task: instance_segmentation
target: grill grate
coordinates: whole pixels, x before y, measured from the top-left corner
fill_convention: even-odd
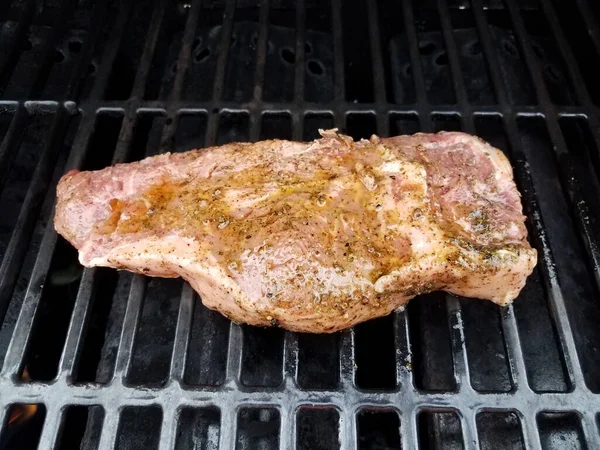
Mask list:
[[[0,405],[1,443],[38,439],[40,447],[127,448],[135,444],[148,448],[294,448],[368,448],[374,445],[432,448],[554,448],[567,442],[579,448],[600,448],[597,416],[600,412],[599,319],[600,256],[598,215],[600,127],[593,61],[600,58],[600,9],[592,2],[469,0],[325,2],[309,0],[217,0],[114,2],[13,0],[0,5],[0,160]],[[159,280],[103,269],[80,269],[74,251],[58,237],[51,226],[54,188],[60,175],[71,168],[93,169],[165,151],[180,151],[232,141],[280,136],[298,140],[315,138],[317,129],[335,126],[356,137],[454,129],[478,134],[508,152],[521,191],[532,243],[540,254],[540,263],[514,306],[500,310],[491,304],[437,293],[412,302],[405,311],[326,337],[238,326],[201,306],[192,289],[180,281]],[[40,405],[33,419],[8,423],[16,407]]]

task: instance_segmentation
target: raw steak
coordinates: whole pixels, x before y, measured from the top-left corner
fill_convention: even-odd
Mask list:
[[[107,266],[159,277],[184,277],[199,294],[204,304],[234,321],[263,326],[279,326],[300,332],[333,332],[394,311],[418,294],[439,290],[507,305],[517,296],[537,262],[537,252],[528,245],[520,197],[513,180],[512,168],[502,152],[472,135],[448,132],[355,141],[333,130],[321,131],[322,138],[309,143],[271,140],[254,143],[239,143],[176,154],[165,154],[96,171],[72,171],[64,175],[58,184],[55,229],[78,249],[83,266]]]

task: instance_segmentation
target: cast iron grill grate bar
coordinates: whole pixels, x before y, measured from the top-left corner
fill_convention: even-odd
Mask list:
[[[584,0],[576,0],[575,2],[576,6],[579,11],[584,22],[585,29],[591,38],[594,48],[597,53],[600,53],[600,30],[598,21],[594,18],[595,16],[588,2]],[[543,5],[544,9],[545,8],[552,5]]]
[[[334,121],[335,125],[341,129],[345,126],[345,118],[343,109],[341,107],[345,97],[345,87],[346,83],[345,79],[344,60],[343,39],[342,20],[341,15],[343,6],[341,0],[331,0],[332,26],[334,59],[333,63],[334,77],[334,102],[333,107]]]
[[[463,113],[457,105],[427,103],[420,106],[415,103],[397,104],[386,103],[382,105],[373,102],[357,103],[345,100],[341,102],[330,101],[317,104],[304,101],[296,102],[273,101],[258,103],[252,106],[263,112],[289,112],[301,115],[308,114],[330,114],[338,108],[345,113],[374,113],[378,111],[385,115],[417,115],[421,113],[429,115],[459,115]],[[82,111],[124,112],[131,110],[132,100],[100,100],[84,99],[79,103],[69,100],[28,100],[23,102],[0,99],[0,107],[7,112],[15,112],[20,106],[32,111],[38,108],[50,113],[64,107],[71,113]],[[148,113],[165,114],[169,111],[183,112],[187,114],[206,113],[213,111],[248,112],[248,106],[229,100],[212,101],[200,100],[143,100],[137,108],[137,113]],[[468,104],[472,116],[507,114],[520,117],[539,117],[545,114],[541,105],[506,105],[499,104],[479,105]],[[553,105],[553,114],[560,118],[584,118],[592,123],[597,118],[592,118],[590,114],[598,114],[598,107],[594,105],[587,107],[583,105]]]
[[[409,47],[409,54],[416,94],[416,109],[420,112],[425,110],[427,103],[427,98],[426,89],[424,81],[423,69],[421,64],[418,46],[418,40],[414,22],[414,13],[411,2],[407,0],[402,2],[402,10],[407,38],[410,44]]]
[[[102,62],[97,75],[92,92],[90,96],[92,99],[99,100],[104,96],[110,75],[113,68],[113,64],[116,58],[122,42],[125,37],[127,23],[131,12],[132,6],[132,2],[126,2],[121,4],[116,23],[109,38],[106,48],[101,60]]]
[[[372,58],[372,67],[374,95],[375,102],[379,106],[376,111],[377,131],[379,135],[385,136],[389,135],[389,121],[387,116],[378,108],[386,103],[386,90],[384,73],[384,66],[382,58],[382,53],[379,35],[379,20],[377,8],[377,3],[373,0],[367,0],[368,23],[370,47]]]
[[[56,42],[64,30],[62,29],[69,19],[69,13],[75,11],[74,0],[64,0],[61,5],[59,13],[52,27],[51,35],[45,40],[42,52],[42,63],[38,71],[37,76],[29,92],[28,98],[38,98],[40,95],[46,80],[49,69],[54,61],[52,61],[55,52]]]
[[[528,43],[522,19],[516,6],[512,0],[506,0],[508,8],[518,40],[521,45],[529,72],[533,76],[535,88],[546,115],[546,121],[557,159],[561,162],[559,166],[565,187],[571,202],[571,207],[575,213],[576,220],[584,241],[586,249],[592,261],[596,277],[596,281],[600,281],[600,254],[597,239],[588,222],[585,218],[589,217],[587,205],[581,194],[580,184],[571,162],[560,128],[553,110],[553,106],[548,93],[538,65],[535,60],[531,49]]]
[[[79,358],[79,354],[78,350],[82,343],[83,335],[85,329],[90,315],[90,301],[97,271],[93,270],[84,270],[82,276],[73,310],[73,315],[68,329],[63,353],[59,362],[57,378],[67,380],[72,379]]]
[[[570,162],[559,158],[562,154],[568,157],[568,152],[558,124],[552,111],[553,107],[540,74],[539,68],[535,62],[530,48],[527,42],[523,23],[516,7],[512,0],[506,0],[508,4],[508,10],[512,20],[516,35],[522,47],[529,70],[533,75],[539,100],[546,111],[546,122],[555,153],[561,162],[559,167],[572,209],[575,213],[576,221],[582,235],[587,250],[592,259],[593,265],[598,280],[598,260],[593,249],[596,244],[589,227],[589,223],[585,220],[587,207],[581,195],[577,176]],[[575,349],[567,345],[567,354],[573,366],[572,371],[575,388],[587,390],[581,367]],[[557,316],[562,319],[560,325],[565,327],[564,336],[572,336],[567,314]],[[560,300],[564,307],[564,301],[561,295]]]
[[[264,0],[260,2],[259,21],[259,30],[257,39],[256,58],[256,65],[254,81],[253,102],[250,112],[250,125],[249,136],[251,141],[258,141],[260,135],[262,114],[259,109],[254,108],[254,104],[260,104],[263,99],[265,68],[267,49],[267,41],[269,13],[269,0]]]
[[[22,139],[22,134],[26,125],[26,121],[28,116],[26,107],[19,104],[13,117],[6,137],[0,146],[0,192],[4,190],[5,184],[12,159],[13,159]]]
[[[452,26],[448,6],[444,0],[437,0],[437,6],[439,13],[439,19],[441,23],[442,31],[446,53],[447,51],[453,86],[457,100],[457,104],[461,112],[461,121],[463,129],[471,134],[474,130],[473,117],[470,112],[468,97],[460,65],[458,52],[453,34]]]
[[[15,113],[0,152],[0,163],[8,166],[20,144],[19,136],[32,109],[41,106],[56,115],[49,142],[35,171],[31,189],[48,185],[47,161],[52,142],[64,131],[66,117],[79,107],[81,121],[66,168],[81,168],[87,155],[99,110],[124,117],[112,163],[126,161],[131,151],[134,131],[142,114],[158,114],[168,119],[161,134],[161,153],[171,149],[181,112],[207,116],[206,146],[216,144],[223,111],[249,115],[249,136],[255,141],[260,135],[264,112],[291,114],[293,139],[302,139],[306,112],[332,115],[336,126],[344,129],[349,114],[375,115],[378,134],[387,136],[392,116],[418,117],[423,131],[431,131],[435,115],[459,117],[462,129],[473,134],[477,117],[501,117],[517,179],[533,229],[531,239],[540,252],[540,271],[548,294],[571,389],[566,393],[536,392],[529,386],[515,309],[511,306],[499,316],[513,389],[501,393],[476,391],[472,384],[461,303],[452,296],[446,301],[456,392],[431,392],[416,388],[408,311],[393,313],[396,388],[388,391],[366,391],[356,387],[356,335],[353,329],[341,333],[338,387],[312,391],[298,386],[299,344],[297,334],[284,333],[281,385],[264,389],[249,388],[242,383],[244,338],[241,326],[230,323],[224,385],[189,387],[184,382],[196,295],[187,284],[182,288],[166,384],[159,388],[137,388],[126,383],[146,294],[147,279],[138,275],[132,277],[113,376],[107,384],[72,384],[92,308],[97,269],[84,269],[54,381],[24,383],[18,380],[42,292],[59,239],[50,226],[45,230],[0,376],[0,389],[9,394],[0,401],[0,423],[4,423],[9,406],[18,403],[44,403],[47,413],[39,448],[55,448],[64,422],[65,408],[70,405],[101,405],[105,412],[99,448],[112,448],[118,440],[120,414],[124,407],[159,405],[163,415],[159,448],[175,448],[182,407],[205,408],[216,406],[220,412],[220,448],[233,448],[237,442],[240,407],[276,407],[280,420],[278,440],[281,449],[296,445],[298,409],[317,405],[339,411],[339,442],[342,448],[358,448],[358,413],[365,408],[397,410],[401,418],[400,438],[404,448],[411,448],[419,440],[418,413],[431,410],[455,411],[459,416],[463,442],[467,448],[480,446],[477,417],[481,411],[514,411],[519,416],[525,449],[542,448],[535,417],[542,411],[579,412],[583,435],[590,449],[600,446],[596,418],[599,395],[586,386],[560,284],[531,173],[519,135],[517,120],[522,117],[543,117],[555,155],[569,155],[558,120],[563,117],[587,119],[598,145],[597,107],[593,104],[551,4],[543,1],[542,8],[563,57],[578,100],[576,105],[554,105],[531,50],[521,12],[513,0],[506,0],[508,15],[538,99],[533,105],[511,105],[481,0],[472,0],[472,11],[497,104],[476,106],[469,101],[450,9],[444,1],[437,1],[436,6],[457,103],[439,106],[428,101],[412,2],[401,3],[416,96],[414,105],[388,104],[384,62],[385,52],[379,30],[382,18],[375,0],[365,0],[367,15],[363,21],[368,30],[373,76],[373,103],[347,102],[341,1],[331,0],[334,100],[314,105],[304,100],[308,3],[299,0],[295,7],[293,102],[263,102],[271,14],[276,2],[260,2],[253,99],[248,105],[223,99],[236,6],[233,0],[226,0],[211,99],[190,101],[181,99],[185,79],[191,68],[192,41],[205,12],[201,0],[190,2],[173,84],[167,100],[145,101],[143,96],[160,34],[167,18],[168,1],[156,0],[129,100],[103,101],[117,54],[127,37],[128,22],[135,10],[129,2],[122,4],[102,58],[91,97],[80,102],[0,100],[0,105]],[[587,220],[587,207],[580,193],[584,185],[571,166],[560,167],[564,192],[588,253],[590,265],[598,278],[597,241]],[[69,92],[78,93],[98,35],[94,28],[84,45]],[[26,226],[13,232],[14,247],[28,239],[36,203],[25,200],[20,213]],[[24,254],[12,251],[4,257],[11,276],[1,278],[13,282]],[[588,23],[596,22],[584,0],[576,2]],[[44,69],[40,69],[32,93],[44,86]],[[34,13],[24,10],[22,23],[27,27]],[[47,61],[51,46],[48,42],[43,55]],[[49,43],[58,38],[62,31],[56,30]]]
[[[306,7],[305,0],[298,0],[296,3],[296,15],[295,30],[296,36],[295,49],[296,61],[294,69],[294,94],[293,98],[295,104],[301,104],[304,99],[304,95],[305,71],[304,73],[306,54],[305,50],[306,34]],[[292,139],[297,140],[302,140],[304,128],[303,118],[300,110],[294,110],[292,114]]]
[[[565,61],[571,84],[577,95],[577,100],[587,108],[591,110],[594,108],[584,80],[581,74],[577,63],[560,27],[552,4],[548,2],[542,2],[541,7],[549,24],[561,55]],[[587,119],[594,120],[594,114]],[[576,2],[581,6],[584,5],[580,2]]]
[[[585,385],[578,360],[565,306],[560,288],[557,284],[555,274],[548,273],[546,278],[551,284],[551,303],[556,312],[553,316],[558,323],[560,339],[564,356],[567,361],[567,370],[569,374],[570,382],[573,386]],[[516,14],[514,4],[507,0],[508,11],[513,23],[517,37],[526,56],[526,62],[529,68],[529,72],[533,77],[538,99],[545,111],[547,123],[554,119],[552,107],[537,67],[533,67],[532,57],[528,47],[523,26]],[[486,53],[491,73],[500,73],[494,53],[491,48],[491,40],[479,0],[472,0],[476,5],[473,12],[480,22],[479,27],[484,48],[488,46]],[[510,146],[513,150],[520,147],[516,126],[511,119],[505,117],[506,121],[505,127]],[[542,245],[545,249],[549,246],[540,233],[545,233],[545,229],[541,223],[541,214],[536,205],[533,210],[533,221],[536,226],[536,234],[542,241]],[[507,97],[505,90],[501,88],[502,85],[498,79],[495,84],[498,89],[497,93],[501,103],[506,101]],[[549,250],[547,254],[545,250],[543,256],[544,268],[548,271],[552,271],[554,266],[552,261],[548,260]],[[528,184],[531,183],[531,175],[527,174]],[[531,200],[528,207],[533,207]],[[527,173],[527,167],[522,169]],[[518,167],[520,161],[516,161]]]
[[[0,323],[4,320],[5,315],[13,288],[27,248],[26,243],[31,234],[44,196],[42,194],[49,181],[56,157],[57,141],[65,127],[65,111],[61,107],[56,114],[48,144],[46,145],[34,172],[29,187],[3,259],[0,265]]]
[[[34,0],[28,0],[19,17],[16,24],[16,29],[13,33],[14,37],[7,42],[2,42],[0,49],[0,93],[3,93],[9,78],[15,62],[18,58],[18,53],[19,43],[25,36],[27,30],[34,15],[36,3],[38,3]]]
[[[485,57],[486,63],[489,68],[488,72],[495,96],[503,112],[510,113],[507,90],[501,77],[501,72],[498,59],[492,43],[492,38],[489,32],[489,27],[484,13],[485,11],[480,0],[471,0],[474,19]]]
[[[584,81],[574,57],[570,50],[562,30],[558,24],[556,14],[552,5],[544,2],[542,6],[555,38],[562,57],[565,61],[571,83],[575,90],[579,101],[584,105],[588,112],[586,115],[590,124],[590,128],[594,137],[596,146],[596,152],[600,151],[600,123],[598,115],[592,103]],[[586,246],[592,260],[596,279],[596,284],[600,287],[600,273],[599,269],[600,261],[600,254],[597,247],[598,239],[590,230],[586,221],[582,220],[580,226],[585,237]],[[572,199],[575,205],[577,217],[589,217],[587,206],[582,202]],[[591,13],[588,8],[583,7],[588,5],[581,2],[577,2],[582,11],[582,15],[585,19],[587,14]],[[597,30],[589,30],[593,35],[597,35]],[[564,145],[560,150],[564,153]]]
[[[148,35],[146,37],[146,42],[133,85],[131,97],[139,102],[143,97],[146,84],[154,53],[166,12],[167,0],[157,0],[156,4],[149,27]],[[132,107],[130,110],[134,115],[137,108]]]

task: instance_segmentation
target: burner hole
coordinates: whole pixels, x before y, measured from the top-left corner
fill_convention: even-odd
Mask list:
[[[502,46],[506,53],[513,57],[517,57],[518,53],[516,47],[510,42],[506,40],[502,42]]]
[[[212,109],[212,113],[214,114],[218,114],[219,112],[219,108],[216,107]]]
[[[544,59],[544,53],[542,48],[539,44],[535,43],[534,42],[531,46],[534,53],[538,58],[543,59]]]
[[[63,52],[63,51],[57,49],[55,53],[55,62],[59,63],[65,60],[65,56]]]
[[[92,63],[91,62],[88,66],[88,72],[89,74],[93,74],[95,72],[96,68],[96,66]]]
[[[323,65],[319,62],[315,60],[310,60],[308,63],[308,71],[314,75],[319,76],[323,75],[325,71]]]
[[[295,62],[295,55],[294,51],[287,47],[286,47],[281,50],[280,54],[282,58],[286,63],[290,64],[294,64]]]
[[[251,42],[254,47],[256,47],[256,46],[258,42],[258,36],[257,34],[253,34],[251,38]]]
[[[476,56],[481,54],[482,52],[481,46],[479,42],[478,41],[474,41],[468,48],[468,54],[472,56]]]
[[[404,73],[406,77],[411,77],[412,75],[412,66],[409,64],[407,64],[404,68]]]
[[[29,38],[25,41],[24,46],[25,51],[31,50],[33,47],[32,41]]]
[[[82,43],[79,41],[69,41],[68,45],[69,51],[76,54],[80,52],[82,48]]]
[[[172,73],[174,73],[174,75],[177,71],[178,67],[177,63],[174,63],[171,69]]]
[[[309,55],[312,53],[312,45],[308,42],[306,42],[305,45],[305,52],[308,56]]]
[[[195,55],[195,58],[194,58],[197,63],[201,63],[207,60],[211,53],[210,49],[207,48],[203,48],[199,53]]]
[[[200,37],[196,37],[193,42],[192,47],[192,51],[196,50],[202,42],[202,39]]]
[[[554,82],[560,82],[562,78],[562,76],[561,72],[556,66],[552,65],[548,65],[545,67],[545,71],[549,79]]]
[[[171,125],[173,123],[173,119],[172,118],[168,118],[165,122],[166,125]]]
[[[437,56],[435,60],[435,64],[440,66],[447,65],[448,63],[448,58],[446,53],[444,52]]]
[[[236,34],[232,34],[231,41],[231,47],[232,47],[236,44],[237,40],[237,36]]]
[[[419,45],[419,51],[421,55],[428,55],[432,54],[436,47],[436,45],[432,42],[420,42]]]

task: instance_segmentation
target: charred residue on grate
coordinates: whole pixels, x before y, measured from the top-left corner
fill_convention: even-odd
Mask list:
[[[396,353],[394,345],[394,315],[388,316],[376,319],[355,326],[355,381],[357,386],[362,389],[378,389],[391,390],[396,387]]]
[[[223,95],[224,100],[240,103],[249,101],[252,97],[253,93],[253,82],[256,69],[256,54],[259,28],[258,23],[259,8],[256,6],[244,5],[235,9],[225,80]]]
[[[462,78],[469,103],[476,105],[488,105],[496,102],[489,75],[489,68],[487,64],[470,3],[466,2],[460,5],[449,4],[449,18],[452,31],[452,36],[457,50]]]
[[[7,178],[15,184],[7,184],[0,194],[0,205],[3,211],[0,228],[1,241],[0,250],[0,362],[2,362],[20,310],[26,285],[40,242],[43,229],[48,222],[54,198],[52,194],[72,144],[74,131],[78,128],[79,117],[67,115],[61,110],[58,115],[36,116],[20,115],[20,120],[23,124],[23,129],[12,127],[12,137],[2,143],[14,147],[14,159],[6,161]],[[15,133],[26,133],[26,137],[15,139]],[[5,228],[7,221],[13,221],[12,225]],[[14,191],[19,185],[23,190]],[[44,125],[49,125],[50,130],[46,129]]]
[[[153,56],[144,92],[143,99],[148,100],[167,99],[172,88],[175,75],[178,71],[177,62],[179,50],[181,48],[183,36],[183,29],[189,12],[189,8],[183,8],[180,2],[167,2],[165,11],[162,19],[160,32],[156,42],[156,47]],[[192,45],[193,59],[203,49],[197,49],[201,43],[201,38],[196,38]]]
[[[22,369],[27,368],[32,380],[50,381],[57,375],[58,363],[61,355],[68,326],[77,294],[82,271],[77,262],[77,252],[65,241],[60,240],[58,244],[49,271],[49,281],[43,288],[36,318],[32,328],[27,352],[24,359]]]
[[[55,100],[64,98],[71,87],[70,83],[82,57],[82,43],[88,39],[90,34],[90,23],[98,19],[101,7],[87,3],[64,1],[36,9],[29,25],[24,21],[19,22],[24,33],[14,37],[18,42],[13,42],[12,51],[16,50],[14,60],[6,66],[0,78],[4,98],[37,98]],[[18,27],[5,27],[7,31]]]
[[[237,425],[236,448],[240,450],[263,449],[267,450],[272,449],[279,449],[279,438],[281,422],[279,413],[276,409],[270,408],[244,408],[240,410],[237,419]]]
[[[469,366],[472,385],[474,389],[482,391],[500,391],[507,392],[512,389],[507,357],[504,346],[504,340],[498,308],[492,304],[476,299],[460,298],[465,334],[465,341],[469,358]]]
[[[44,140],[50,138],[50,132],[55,116],[50,114],[46,115],[35,115],[31,116],[22,114],[16,119],[19,123],[12,123],[13,114],[0,114],[0,137],[2,144],[0,152],[0,209],[3,213],[0,218],[0,262],[5,255],[5,252],[18,221],[21,209],[25,203],[25,197],[31,185],[32,178],[36,170],[40,157],[44,152],[45,144]],[[45,150],[51,154],[46,158],[50,164],[54,162],[61,147],[57,142],[57,148]],[[3,140],[10,126],[19,134],[11,139]]]
[[[600,172],[600,155],[588,122],[579,116],[570,118],[561,118],[559,123],[568,151],[568,156],[558,160],[560,164],[569,164],[573,167],[573,171],[578,180],[585,180],[585,188],[580,190],[581,199],[587,209],[578,211],[578,215],[584,220],[591,230],[591,247],[592,259],[598,257],[597,245],[600,234],[600,184],[598,176]],[[594,267],[589,268],[593,271]]]
[[[55,377],[73,307],[77,296],[82,269],[78,262],[76,250],[64,240],[60,239],[57,244],[51,263],[47,281],[42,290],[39,304],[26,355],[22,367],[28,367],[31,379],[49,381]],[[120,126],[121,120],[120,116],[99,115],[94,133],[90,139],[87,157],[84,161],[83,169],[101,168],[110,162],[111,150],[115,146]]]
[[[546,17],[540,9],[541,5],[538,4],[536,9],[523,9],[522,15],[530,41],[530,45],[536,58],[549,94],[550,98],[555,104],[568,105],[575,103],[575,96],[574,91],[567,77],[566,65],[559,53],[557,43],[549,26]]]
[[[102,64],[107,64],[107,61],[102,60],[108,56],[107,48],[111,47],[115,44],[111,39],[111,32],[114,32],[114,28],[122,12],[121,10],[125,5],[115,0],[107,2],[105,12],[98,20],[97,29],[94,30],[93,45],[91,49],[91,53],[88,59],[87,64],[83,69],[81,84],[81,88],[77,99],[89,99],[98,79],[100,69]]]
[[[224,9],[222,4],[215,4],[210,7],[202,8],[198,20],[195,36],[191,44],[191,62],[185,78],[183,97],[190,100],[210,100],[213,95],[213,85],[215,81],[217,60],[219,52],[219,48],[223,35]],[[168,71],[174,74],[178,71],[177,62],[178,46],[172,45],[173,58],[169,59],[167,72],[165,76],[166,80],[173,76]],[[184,29],[180,27],[179,32]]]
[[[191,328],[183,380],[185,384],[193,386],[198,385],[219,385],[224,382],[227,357],[226,351],[229,335],[230,322],[220,314],[207,308],[201,304],[198,297],[194,295],[194,302]]]
[[[586,262],[586,257],[569,208],[562,192],[558,170],[544,122],[539,119],[526,119],[519,121],[522,147],[531,168],[532,177],[536,187],[537,197],[552,250],[562,297],[565,303],[583,372],[588,387],[597,393],[600,388],[597,362],[600,349],[594,344],[600,337],[597,324],[600,319],[600,307],[596,299],[597,287],[592,284],[593,277]]]
[[[400,419],[397,412],[393,410],[367,409],[360,409],[357,415],[357,441],[359,450],[376,449],[401,449],[400,430]]]
[[[334,51],[332,16],[332,0],[324,0],[320,1],[306,1],[306,28],[304,82],[304,100],[313,103],[327,103],[334,99],[334,84],[335,80],[334,69]]]
[[[123,450],[134,448],[141,448],[149,450],[154,449],[158,449],[160,440],[160,433],[162,421],[162,412],[160,408],[153,406],[147,407],[127,407],[123,409],[120,415],[119,425],[117,433],[116,449]]]
[[[38,116],[31,116],[27,114],[19,114],[12,123],[12,114],[2,114],[2,130],[5,135],[11,126],[13,132],[10,140],[6,139],[2,141],[3,150],[0,156],[0,186],[2,197],[3,214],[0,224],[0,230],[3,242],[7,242],[16,221],[22,200],[22,193],[27,190],[31,176],[35,168],[36,154],[43,149],[42,141],[47,134],[52,123],[52,115]]]
[[[503,87],[507,92],[512,104],[526,105],[538,103],[534,92],[531,76],[528,71],[521,52],[517,44],[512,24],[508,13],[504,7],[496,9],[488,9],[485,14],[487,21],[488,31],[494,51],[494,55],[497,59],[503,82]],[[493,56],[487,55],[488,58]]]
[[[214,450],[218,449],[219,445],[221,421],[221,415],[219,410],[215,408],[198,409],[192,408],[183,408],[180,413],[176,435],[175,449],[180,450],[186,450],[192,448],[196,448],[210,450]]]
[[[65,450],[79,448],[90,450],[98,448],[104,412],[101,406],[68,406],[64,412],[64,417],[56,447],[59,450]],[[90,426],[93,420],[92,416],[96,416],[96,426]]]
[[[276,328],[264,328],[260,327],[242,326],[243,334],[243,347],[241,381],[244,385],[254,387],[275,387],[281,384],[283,377],[283,341],[284,335],[283,330]]]
[[[564,364],[561,355],[560,343],[556,330],[556,325],[552,317],[543,283],[538,265],[534,271],[513,306],[515,312],[518,329],[521,336],[521,343],[526,371],[529,384],[532,389],[539,392],[566,392],[568,385]],[[511,149],[506,137],[501,117],[496,115],[490,116],[476,116],[475,125],[478,135],[500,149],[506,149],[505,153],[511,159],[516,159],[511,155],[520,149]],[[533,236],[532,232],[531,219],[532,212],[528,210],[528,198],[524,197],[524,213],[528,218],[527,224],[529,236]],[[501,355],[502,378],[507,382],[507,361],[503,352],[495,354]],[[479,337],[467,340],[467,345],[478,345]],[[525,186],[518,186],[525,193]],[[498,319],[503,311],[497,311]],[[487,370],[486,366],[482,366],[482,370]],[[504,384],[510,389],[510,384]],[[502,334],[501,329],[496,332]]]
[[[570,49],[575,58],[591,99],[594,104],[600,103],[600,90],[597,81],[599,73],[598,68],[595,64],[591,64],[590,61],[597,60],[600,56],[598,47],[587,31],[586,20],[583,16],[582,11],[578,8],[571,8],[565,2],[555,1],[550,2],[555,6],[557,19],[570,44]],[[588,8],[593,8],[595,2],[589,2]],[[595,23],[598,24],[596,16]]]
[[[104,95],[105,100],[123,100],[129,98],[132,89],[140,59],[144,46],[153,8],[148,8],[144,2],[135,4],[127,25],[127,39],[121,40],[119,49],[112,65],[112,69]]]
[[[275,3],[269,10],[266,35],[266,45],[264,73],[264,83],[262,87],[262,97],[267,101],[285,102],[292,101],[294,96],[295,68],[297,63],[296,50],[296,12],[294,8],[279,7]],[[252,42],[258,47],[258,31],[252,36]]]
[[[342,7],[344,72],[345,80],[345,97],[348,102],[370,103],[374,100],[371,50],[369,44],[366,0],[360,0],[352,3],[343,2]]]
[[[339,415],[338,411],[332,408],[313,408],[305,407],[297,410],[296,425],[296,448],[302,450],[326,450],[340,448],[339,435]]]
[[[123,310],[117,302],[124,297],[119,295],[118,281],[121,281],[119,275],[110,269],[97,269],[94,288],[92,290],[90,318],[83,337],[79,355],[79,362],[73,374],[73,381],[79,383],[94,381],[100,383],[107,383],[112,375],[112,371],[114,367],[114,357],[116,353],[118,334],[116,329],[119,325],[115,319],[115,315],[122,320]]]
[[[298,369],[297,380],[301,389],[334,389],[338,386],[339,380],[340,356],[340,333],[332,334],[298,334],[298,341],[299,350],[298,363]]]
[[[586,449],[587,447],[580,420],[577,413],[572,412],[542,412],[537,415],[537,421],[541,444],[544,449],[555,450],[568,448],[571,449]]]
[[[401,2],[387,0],[377,3],[380,27],[377,31],[381,44],[387,99],[388,103],[403,104],[410,104],[416,101],[413,76],[413,69],[408,54],[408,40],[406,30],[403,24],[403,15]]]
[[[410,338],[413,354],[413,361],[411,369],[414,374],[414,381],[417,388],[428,390],[435,390],[450,391],[456,388],[452,363],[452,355],[444,293],[433,293],[424,295],[410,301],[407,308],[410,327]]]
[[[418,48],[425,85],[429,102],[437,104],[452,104],[456,102],[456,93],[454,92],[446,44],[443,38],[439,14],[436,8],[430,3],[419,6],[419,2],[412,0],[415,17],[415,25],[418,41]],[[406,55],[408,55],[408,49],[404,48]]]
[[[127,384],[145,386],[162,386],[168,381],[171,356],[173,348],[175,328],[183,284],[182,279],[171,279],[151,278],[145,290],[142,310],[134,340],[134,348],[126,380]]]
[[[522,434],[520,420],[516,412],[491,411],[479,413],[476,418],[478,435],[480,444],[482,450],[494,450],[500,448],[508,450],[512,449],[517,450],[525,447]]]
[[[418,442],[420,447],[426,449],[435,449],[442,448],[450,450],[455,450],[469,448],[464,445],[461,429],[460,419],[455,411],[439,410],[427,410],[420,413],[417,418],[418,434]]]

